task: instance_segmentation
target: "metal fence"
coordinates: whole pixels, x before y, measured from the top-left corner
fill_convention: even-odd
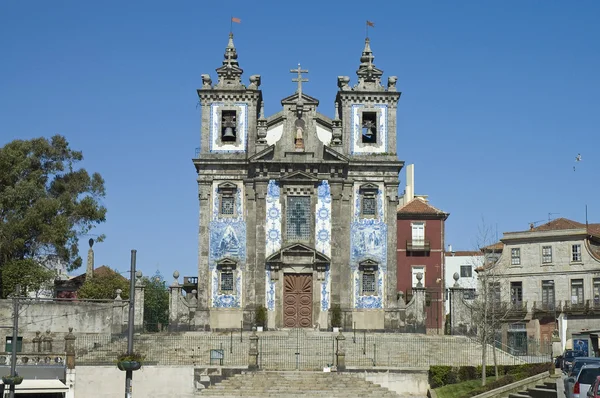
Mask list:
[[[345,340],[337,341],[334,333],[308,331],[304,329],[294,329],[286,331],[258,333],[258,365],[263,370],[317,370],[335,363],[335,354],[339,346],[344,351],[346,366],[363,368],[376,367],[428,367],[432,365],[443,365],[456,366],[469,365],[476,366],[481,365],[482,345],[476,341],[464,336],[435,336],[407,334],[344,332]],[[250,343],[250,332],[205,333],[166,334],[149,334],[135,335],[133,348],[144,355],[146,364],[175,365],[195,365],[247,366]],[[80,365],[114,364],[119,353],[125,352],[127,347],[126,337],[118,335],[108,336],[83,335],[76,339],[76,363]],[[551,361],[550,352],[546,342],[531,342],[529,352],[509,352],[508,347],[487,345],[487,363],[492,364],[495,349],[497,364],[510,365]]]

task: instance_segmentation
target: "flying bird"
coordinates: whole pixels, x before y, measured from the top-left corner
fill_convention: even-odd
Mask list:
[[[582,154],[578,153],[575,159],[576,162],[580,162],[582,159],[581,155]],[[576,169],[575,165],[574,167],[573,165],[573,171],[577,170]]]

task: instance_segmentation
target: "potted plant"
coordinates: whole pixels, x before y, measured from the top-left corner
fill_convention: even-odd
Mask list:
[[[341,327],[342,317],[342,313],[341,308],[339,304],[334,304],[331,308],[331,323],[333,330],[335,333],[339,332],[339,328]]]
[[[9,375],[5,375],[7,376],[2,376],[2,382],[6,385],[10,386],[11,385],[18,385],[22,383],[23,379],[23,377],[18,375],[13,375],[15,376]]]
[[[132,353],[123,353],[118,356],[117,361],[117,366],[119,370],[124,371],[133,371],[138,370],[141,368],[144,357],[139,353],[134,352]]]
[[[255,322],[257,329],[257,331],[263,331],[263,328],[266,326],[268,314],[267,316],[267,310],[264,306],[260,305],[259,304],[256,308],[255,315]]]

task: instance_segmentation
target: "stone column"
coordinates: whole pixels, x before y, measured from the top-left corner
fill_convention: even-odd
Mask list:
[[[338,293],[340,296],[340,305],[343,311],[342,320],[342,328],[349,330],[353,328],[353,321],[352,312],[354,308],[353,296],[354,288],[353,274],[350,267],[351,224],[354,210],[353,203],[353,186],[352,182],[343,182],[339,207],[339,230],[334,230],[334,225],[332,225],[332,236],[338,235],[337,240],[339,247],[337,262],[340,268],[339,285]],[[332,278],[332,293],[334,290],[334,282]],[[332,222],[334,219],[335,212],[332,216]]]
[[[67,369],[75,369],[75,342],[76,338],[74,334],[72,333],[73,329],[72,327],[69,327],[69,333],[64,337],[65,341],[65,345],[66,363]]]
[[[255,262],[256,266],[255,271],[255,305],[259,305],[266,306],[266,272],[265,257],[266,233],[265,229],[266,215],[266,197],[268,180],[256,181],[255,186],[255,217],[256,223],[254,227],[255,239]],[[268,327],[275,327],[276,325],[269,324]],[[281,304],[276,302],[276,306]]]
[[[90,247],[88,251],[87,261],[86,272],[86,280],[87,278],[91,279],[93,277],[94,269],[94,252],[92,248],[94,242],[93,239],[90,239],[89,242]]]
[[[345,371],[346,368],[345,363],[345,352],[344,347],[345,337],[341,331],[340,331],[338,335],[336,337],[336,368],[338,372],[341,371]]]
[[[385,215],[387,227],[387,246],[388,244],[385,281],[384,304],[385,313],[384,326],[385,330],[398,330],[400,322],[400,315],[398,310],[397,291],[397,211],[398,199],[397,195],[398,187],[398,183],[392,184],[386,182],[384,195],[385,211]]]
[[[124,320],[123,313],[123,301],[121,297],[122,290],[117,288],[116,293],[116,297],[113,302],[112,324],[111,329],[112,334],[123,334],[123,324]]]
[[[249,353],[248,360],[249,360],[248,365],[248,370],[258,370],[258,357],[259,353],[258,348],[258,342],[259,338],[256,333],[256,329],[257,328],[253,327],[253,332],[249,339],[250,341]]]
[[[243,280],[244,284],[242,297],[243,303],[243,324],[248,325],[252,325],[254,321],[253,315],[256,303],[256,294],[257,278],[264,277],[264,270],[256,263],[256,250],[247,249],[246,252],[246,269],[243,275]],[[256,217],[256,194],[252,182],[247,182],[245,185],[246,203],[245,201],[246,211],[246,242],[256,242],[256,226],[259,222]]]
[[[140,276],[136,275],[135,292],[134,315],[135,313],[134,321],[135,331],[140,332],[144,330],[144,303],[145,297],[144,290],[145,292],[145,287],[142,281],[141,274],[140,272]]]
[[[341,215],[342,209],[343,183],[338,181],[334,182],[330,180],[331,200],[331,232],[336,231],[331,236],[331,253],[330,276],[331,280],[330,287],[331,291],[330,296],[330,307],[336,304],[341,305],[341,286],[340,282],[343,274],[347,278],[348,270],[348,263],[343,263],[340,258],[346,246],[343,243],[347,238],[349,246],[349,237],[345,234],[340,233],[344,224],[348,224],[347,219]],[[326,324],[321,324],[321,329],[325,329],[329,326]],[[346,271],[341,269],[346,267]]]
[[[212,214],[212,181],[199,181],[199,200],[200,204],[199,225],[199,233],[198,240],[199,244],[198,257],[198,307],[196,312],[195,321],[197,327],[204,330],[208,330],[210,326],[209,308],[211,303],[210,299],[211,289],[211,276],[209,270],[209,231]]]
[[[426,333],[426,290],[421,281],[423,277],[423,273],[418,273],[416,277],[418,282],[416,287],[413,290],[413,296],[415,323],[415,331],[421,333]]]
[[[179,306],[179,301],[182,294],[182,286],[178,282],[179,272],[175,271],[173,274],[174,280],[172,284],[169,288],[169,331],[177,331],[179,327],[179,315],[180,311]],[[200,304],[198,299],[197,305]],[[200,279],[198,285],[200,285]]]

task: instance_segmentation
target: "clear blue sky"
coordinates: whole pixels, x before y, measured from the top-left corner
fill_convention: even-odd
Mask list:
[[[446,239],[456,250],[473,248],[481,218],[500,232],[526,229],[530,221],[547,220],[549,212],[584,222],[586,203],[591,221],[600,222],[599,186],[594,170],[600,170],[598,147],[600,139],[600,2],[596,1],[443,1],[337,2],[305,0],[301,2],[261,1],[206,2],[202,1],[4,1],[0,3],[0,146],[13,139],[64,134],[74,149],[84,151],[84,168],[101,173],[106,181],[107,222],[95,230],[108,236],[105,242],[96,246],[97,265],[105,264],[123,271],[128,268],[130,248],[138,249],[138,265],[146,275],[159,269],[169,281],[175,268],[183,275],[197,274],[197,189],[192,158],[201,138],[196,89],[201,86],[201,73],[211,73],[221,64],[232,14],[243,22],[233,28],[245,83],[251,74],[261,74],[267,115],[280,110],[280,100],[296,90],[289,70],[299,63],[310,71],[304,92],[321,100],[320,112],[332,117],[337,75],[350,75],[354,83],[364,42],[366,18],[376,23],[370,34],[376,65],[388,75],[398,75],[398,88],[403,92],[398,109],[398,158],[415,165],[416,193],[429,195],[432,204],[450,213]],[[573,172],[577,152],[584,158]]]

